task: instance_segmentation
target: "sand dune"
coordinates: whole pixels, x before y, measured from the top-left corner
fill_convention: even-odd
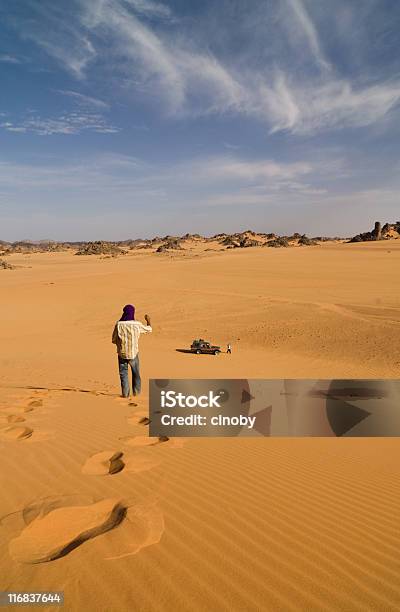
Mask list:
[[[3,590],[65,590],[65,611],[122,611],[221,610],[225,611],[294,610],[395,610],[400,608],[398,537],[400,485],[397,473],[400,449],[398,439],[195,439],[162,441],[148,437],[147,378],[400,377],[400,292],[393,273],[400,265],[400,247],[395,240],[390,244],[326,244],[309,248],[206,251],[198,247],[171,255],[134,251],[117,260],[58,253],[8,255],[9,262],[24,266],[1,277],[2,298],[0,376],[0,444],[3,452],[0,473],[0,585]],[[143,395],[133,401],[120,400],[116,357],[109,336],[122,304],[136,303],[139,318],[151,314],[155,333],[141,340]],[[233,344],[233,355],[212,356],[181,353],[198,336],[222,345]]]

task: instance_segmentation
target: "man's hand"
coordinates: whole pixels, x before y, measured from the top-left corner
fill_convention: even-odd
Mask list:
[[[147,325],[151,326],[151,323],[149,315],[145,314],[145,316],[144,317],[147,324]]]

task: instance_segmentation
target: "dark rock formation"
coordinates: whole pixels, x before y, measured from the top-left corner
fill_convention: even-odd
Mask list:
[[[169,238],[164,240],[163,244],[162,244],[157,248],[156,252],[160,253],[165,252],[171,250],[183,250],[183,248],[181,245],[181,239],[179,238]]]
[[[398,221],[392,224],[387,223],[381,228],[381,223],[377,221],[372,231],[361,233],[351,238],[349,242],[353,242],[376,241],[385,239],[396,238],[400,237],[396,234],[400,234],[400,222]]]
[[[165,241],[164,245],[167,249],[178,250],[182,250],[183,247],[181,245],[181,239],[179,238],[171,238],[166,241]]]
[[[386,223],[382,228],[382,238],[386,238],[391,235],[394,231],[395,232],[400,235],[400,221],[398,221],[392,224]]]
[[[112,243],[101,241],[93,241],[95,242],[90,242],[81,247],[76,253],[76,255],[110,255],[115,256],[125,254],[125,252],[116,245]]]
[[[256,240],[251,239],[247,237],[245,237],[240,241],[239,245],[241,248],[254,247],[259,246],[259,242]]]
[[[239,242],[236,240],[231,236],[226,236],[221,242],[222,245],[224,246],[236,248],[239,247]]]
[[[374,238],[376,240],[381,240],[382,236],[381,222],[377,221],[376,220],[373,232]]]
[[[4,260],[0,259],[0,269],[15,269],[15,267],[9,263]]]
[[[299,245],[308,246],[316,245],[318,241],[311,239],[305,235],[301,235],[298,242]]]
[[[282,247],[287,247],[289,246],[289,242],[287,238],[287,237],[282,236],[271,240],[264,245],[268,247],[273,247],[277,248]]]

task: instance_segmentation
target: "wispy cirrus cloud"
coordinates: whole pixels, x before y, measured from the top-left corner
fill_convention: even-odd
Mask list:
[[[256,160],[249,161],[232,156],[219,156],[203,160],[190,162],[190,169],[193,174],[199,176],[205,176],[212,180],[219,179],[223,181],[232,180],[236,180],[253,182],[258,180],[269,181],[284,181],[300,177],[310,173],[313,169],[312,165],[308,162],[280,163],[270,159]]]
[[[73,75],[79,79],[84,78],[84,73],[88,65],[96,56],[96,52],[94,47],[90,40],[86,38],[79,39],[79,41],[72,41],[72,49],[68,43],[65,47],[62,41],[52,40],[46,40],[43,36],[35,37],[32,34],[31,38],[51,56],[55,58],[70,71]]]
[[[27,217],[32,218],[32,231],[38,236],[43,235],[44,226],[57,238],[66,238],[66,227],[72,239],[104,236],[108,238],[124,238],[132,234],[127,228],[132,220],[133,236],[144,231],[150,236],[159,231],[166,233],[171,231],[171,215],[179,218],[179,225],[174,224],[174,229],[183,233],[187,228],[214,233],[218,231],[234,231],[248,226],[250,210],[253,227],[266,231],[305,231],[317,234],[355,233],[359,231],[360,213],[375,215],[376,201],[382,202],[389,213],[395,215],[398,198],[396,184],[381,186],[356,188],[349,183],[339,194],[329,190],[346,159],[335,164],[330,161],[285,163],[270,159],[248,160],[234,156],[207,157],[178,163],[150,164],[131,156],[111,154],[104,154],[78,159],[70,163],[60,163],[53,159],[36,164],[0,161],[0,187],[2,212],[7,224],[21,232]],[[291,214],[282,221],[280,211],[290,200]],[[13,211],[14,201],[20,201],[20,209],[24,214],[18,220]],[[338,211],[346,211],[346,225],[342,226]],[[192,227],[183,212],[189,210],[194,219]],[[142,203],[139,209],[132,209],[132,201]],[[63,231],[59,229],[59,219],[63,219]],[[80,229],[77,236],[77,218]],[[113,224],[116,215],[119,222]],[[57,203],[53,202],[57,192]],[[114,204],[110,211],[110,200]]]
[[[18,57],[7,54],[0,54],[0,62],[3,63],[15,64],[19,64],[22,62],[21,61]]]
[[[110,154],[102,154],[78,160],[74,163],[55,165],[16,164],[4,161],[0,163],[0,186],[49,187],[67,187],[71,188],[82,187],[103,191],[104,188],[130,190],[132,194],[137,190],[153,188],[159,193],[173,192],[178,186],[184,190],[197,189],[203,185],[206,176],[208,186],[220,193],[221,188],[231,194],[235,192],[238,185],[244,188],[249,186],[254,188],[254,193],[259,189],[274,191],[277,185],[286,185],[300,190],[308,185],[301,182],[304,177],[325,172],[322,168],[308,162],[284,163],[269,159],[259,160],[247,160],[231,155],[207,157],[173,163],[149,164],[133,156]]]
[[[222,115],[248,117],[260,121],[270,133],[284,132],[310,135],[330,130],[371,126],[392,114],[400,102],[400,82],[399,73],[377,75],[375,71],[369,74],[367,65],[357,74],[345,74],[323,47],[327,34],[332,45],[336,34],[337,46],[343,47],[343,37],[349,33],[342,27],[344,11],[354,13],[357,9],[344,0],[325,5],[322,13],[318,4],[301,0],[285,0],[279,3],[254,2],[251,9],[233,22],[247,52],[239,52],[227,28],[226,7],[235,7],[236,3],[216,3],[210,11],[210,19],[197,27],[184,21],[177,29],[175,15],[168,4],[151,0],[73,0],[74,10],[68,13],[68,20],[58,5],[46,0],[34,0],[32,5],[39,17],[32,26],[23,28],[23,35],[33,40],[77,79],[90,81],[95,69],[96,79],[101,72],[110,76],[110,84],[122,92],[130,91],[138,99],[171,118]],[[357,39],[360,46],[369,44],[368,30],[363,33],[360,24]],[[227,45],[218,46],[210,34],[211,27]],[[377,10],[376,3],[370,2],[370,11]]]
[[[278,230],[272,215],[289,199],[299,208],[324,193],[313,184],[321,170],[309,162],[285,163],[270,159],[248,160],[232,155],[215,156],[177,162],[149,163],[128,155],[104,154],[74,160],[66,163],[61,160],[41,158],[40,163],[19,163],[0,160],[0,208],[2,212],[4,238],[26,236],[26,224],[28,218],[31,237],[47,235],[59,239],[117,239],[161,233],[196,231],[211,233],[244,229],[241,217],[245,209],[245,227],[249,225],[249,214],[252,214],[252,226],[267,231]],[[298,232],[299,226],[292,219],[287,225]],[[254,215],[259,215],[259,223]]]
[[[286,131],[305,134],[338,128],[368,126],[385,117],[400,101],[400,79],[392,79],[371,83],[357,83],[337,75],[323,54],[317,29],[302,0],[287,0],[287,11],[283,13],[284,25],[296,23],[303,36],[295,33],[293,43],[299,45],[298,52],[307,55],[323,71],[315,75],[302,74],[300,79],[286,62],[282,68],[274,61],[262,71],[254,66],[237,67],[219,59],[211,51],[206,52],[181,36],[177,42],[166,30],[156,31],[128,11],[121,0],[110,0],[105,3],[90,5],[96,7],[95,18],[84,21],[90,32],[105,31],[116,55],[128,57],[127,70],[140,71],[144,90],[150,93],[156,91],[164,98],[169,115],[235,114],[258,118],[266,124],[271,132]]]
[[[165,18],[169,18],[172,16],[172,12],[170,8],[165,4],[151,0],[125,0],[125,2],[133,8],[139,15],[143,15],[148,17]]]
[[[273,120],[271,129],[272,133],[284,130],[297,134],[312,134],[331,129],[364,127],[372,125],[382,119],[400,103],[400,82],[390,82],[360,87],[353,86],[348,80],[333,79],[316,83],[313,88],[305,88],[298,84],[290,86],[280,74],[273,89],[264,89],[262,93],[265,97],[266,115]]]
[[[314,56],[317,63],[324,69],[330,69],[330,65],[326,60],[322,51],[320,42],[317,30],[304,5],[302,0],[287,0],[289,6],[292,10],[296,19],[297,24],[302,31],[307,41],[311,51]]]
[[[60,115],[56,117],[50,117],[46,118],[35,115],[31,115],[19,121],[7,121],[0,123],[0,127],[8,132],[31,133],[41,136],[49,136],[57,134],[72,135],[76,135],[86,131],[107,134],[116,133],[120,131],[117,127],[107,122],[102,115],[88,112],[84,113],[71,112]]]
[[[100,99],[77,92],[69,90],[56,90],[56,93],[69,97],[79,105],[86,107],[93,107],[105,110],[107,110],[111,107],[107,103]]]

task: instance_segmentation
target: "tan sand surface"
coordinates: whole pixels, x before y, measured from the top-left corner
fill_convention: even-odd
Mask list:
[[[148,378],[398,377],[400,373],[400,243],[394,241],[374,244],[325,244],[313,247],[280,249],[257,248],[208,251],[196,244],[191,251],[158,254],[136,250],[120,258],[76,257],[70,253],[16,254],[7,258],[17,269],[0,271],[0,449],[0,590],[64,590],[66,611],[287,610],[400,610],[399,562],[400,443],[396,438],[378,439],[225,439],[149,440],[146,420]],[[115,348],[110,342],[113,324],[125,303],[135,303],[139,319],[150,313],[155,333],[141,339],[142,396],[133,402],[120,400]],[[224,346],[231,342],[233,355],[197,356],[175,350],[187,348],[196,336]]]

